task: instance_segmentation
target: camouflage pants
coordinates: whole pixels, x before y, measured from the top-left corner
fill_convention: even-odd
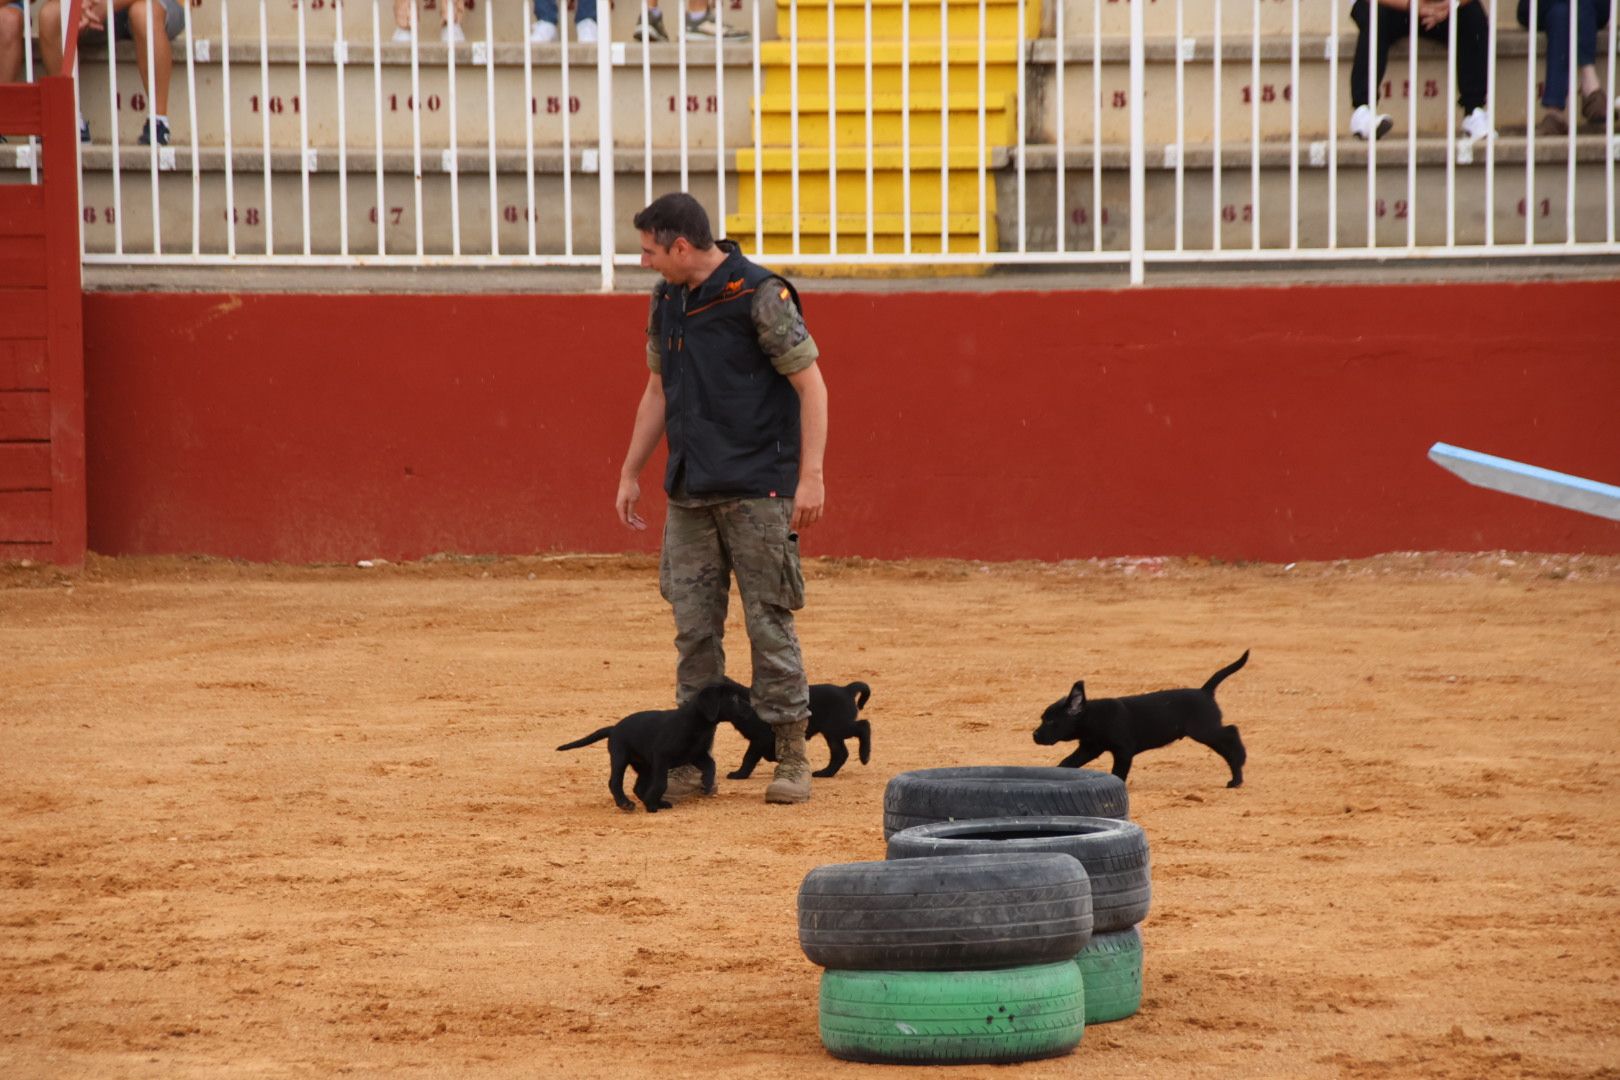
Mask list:
[[[725,675],[724,634],[732,574],[736,576],[752,652],[752,704],[765,723],[794,722],[808,718],[808,687],[792,612],[804,605],[804,586],[796,535],[789,530],[793,500],[776,498],[734,500],[696,508],[669,504],[660,563],[660,591],[673,608],[676,627],[678,703]]]

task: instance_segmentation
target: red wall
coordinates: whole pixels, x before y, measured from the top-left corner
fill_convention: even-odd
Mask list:
[[[1335,558],[1402,549],[1521,549],[1620,553],[1620,524],[1470,487],[1425,459],[1437,440],[1620,484],[1620,281],[1585,283],[1205,289],[1064,292],[824,293],[808,282],[806,310],[830,389],[829,516],[804,539],[807,554],[1051,559],[1119,554],[1184,554],[1271,560]],[[471,553],[655,550],[658,531],[631,535],[612,515],[616,476],[644,381],[641,296],[385,296],[93,294],[86,297],[90,548],[103,553],[205,553],[265,560],[405,559],[443,550]],[[643,478],[651,520],[661,522],[660,456]]]

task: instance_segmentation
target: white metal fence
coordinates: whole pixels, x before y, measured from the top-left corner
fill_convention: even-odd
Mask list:
[[[647,0],[613,18],[604,2],[599,40],[578,45],[565,9],[558,44],[532,44],[529,0],[460,0],[468,43],[445,46],[411,7],[407,41],[392,40],[393,5],[368,0],[185,0],[183,34],[176,39],[172,146],[131,146],[134,119],[156,128],[157,103],[134,71],[132,46],[154,63],[156,39],[120,44],[108,19],[104,52],[80,61],[80,98],[97,136],[80,150],[87,264],[597,266],[608,289],[616,268],[640,259],[629,216],[662,190],[694,189],[714,213],[716,228],[768,263],[969,272],[988,266],[1118,264],[1140,283],[1149,263],[1615,255],[1616,22],[1599,33],[1595,65],[1604,91],[1601,122],[1581,118],[1578,19],[1568,18],[1568,134],[1537,137],[1544,36],[1520,29],[1510,0],[1491,13],[1487,63],[1489,138],[1467,138],[1459,126],[1457,0],[1444,44],[1427,41],[1367,77],[1367,93],[1397,128],[1382,142],[1348,134],[1348,69],[1357,33],[1341,0],[1048,0],[772,0],[718,0],[715,21],[745,29],[747,40],[720,44],[688,34],[685,0],[666,13],[672,42],[628,41],[629,16],[647,22]],[[19,145],[15,164],[37,175],[34,147]],[[1408,45],[1423,29],[1417,4],[1409,13]]]

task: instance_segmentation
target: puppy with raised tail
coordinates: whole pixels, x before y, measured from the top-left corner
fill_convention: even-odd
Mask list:
[[[813,684],[808,687],[810,715],[805,736],[807,741],[819,735],[825,738],[830,752],[829,764],[811,774],[818,778],[833,777],[851,756],[845,744],[851,738],[856,739],[860,763],[869,764],[871,748],[871,724],[859,715],[871,697],[871,688],[864,682],[857,681],[842,686],[834,684]],[[774,730],[755,714],[747,722],[734,725],[749,744],[740,768],[727,774],[728,779],[748,779],[761,760],[777,761]]]
[[[610,758],[609,789],[619,809],[630,812],[636,807],[624,793],[623,781],[626,768],[634,768],[637,777],[632,789],[650,814],[674,805],[664,799],[670,768],[691,764],[700,770],[704,793],[714,794],[716,765],[711,752],[717,725],[721,722],[742,723],[752,714],[747,692],[733,683],[718,683],[702,690],[685,704],[673,710],[650,710],[633,713],[580,739],[558,746],[557,751],[571,750],[607,739]]]
[[[1200,689],[1173,689],[1111,699],[1087,699],[1083,680],[1075,682],[1069,694],[1046,708],[1033,738],[1041,746],[1079,739],[1079,747],[1058,765],[1078,768],[1107,751],[1113,754],[1112,774],[1123,780],[1127,778],[1135,754],[1164,746],[1186,736],[1211,748],[1225,760],[1232,773],[1228,788],[1242,786],[1246,751],[1236,727],[1222,724],[1222,713],[1213,696],[1221,682],[1247,664],[1248,650],[1238,660],[1216,672]]]

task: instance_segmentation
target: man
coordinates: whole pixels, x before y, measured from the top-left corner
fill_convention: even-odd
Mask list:
[[[660,591],[673,607],[676,625],[678,701],[682,703],[725,674],[723,638],[732,572],[736,574],[752,648],[754,709],[775,731],[778,765],[765,797],[769,803],[801,803],[810,798],[810,772],[804,738],[809,713],[807,684],[792,613],[805,602],[796,531],[821,519],[824,506],[823,458],[827,425],[827,393],[816,359],[819,353],[802,320],[793,286],[744,258],[734,242],[713,240],[706,212],[691,195],[673,192],[657,199],[633,218],[642,244],[642,263],[665,279],[653,290],[647,330],[649,377],[638,407],[615,501],[619,519],[631,529],[647,527],[635,508],[640,497],[639,476],[663,435],[669,439],[665,486],[669,499],[660,566]]]
[[[133,41],[137,70],[152,99],[154,117],[147,117],[138,141],[140,145],[170,145],[168,110],[172,65],[171,41],[184,31],[185,17],[181,0],[111,0],[115,39]],[[68,0],[45,0],[38,12],[40,53],[47,76],[62,74],[64,47],[62,24]],[[84,0],[77,29],[82,39],[98,38],[105,41],[108,0]],[[81,115],[79,119],[81,142],[90,142],[89,124]],[[152,71],[148,71],[148,43],[150,37]],[[148,26],[153,17],[162,20],[158,26]],[[156,132],[151,130],[155,116]]]
[[[1393,42],[1409,36],[1415,6],[1419,36],[1449,46],[1451,0],[1352,0],[1351,15],[1359,31],[1350,79],[1351,100],[1354,107],[1349,127],[1354,136],[1369,141],[1383,138],[1395,126],[1392,116],[1377,112],[1377,102]],[[1485,5],[1474,0],[1460,0],[1457,9],[1457,54],[1454,59],[1461,112],[1460,137],[1470,141],[1495,138],[1487,113],[1489,26]],[[1374,94],[1369,97],[1369,72],[1375,67]],[[1376,57],[1372,56],[1372,37],[1376,37]],[[1416,93],[1418,89],[1409,87],[1407,93]],[[1418,48],[1414,40],[1408,48]]]

